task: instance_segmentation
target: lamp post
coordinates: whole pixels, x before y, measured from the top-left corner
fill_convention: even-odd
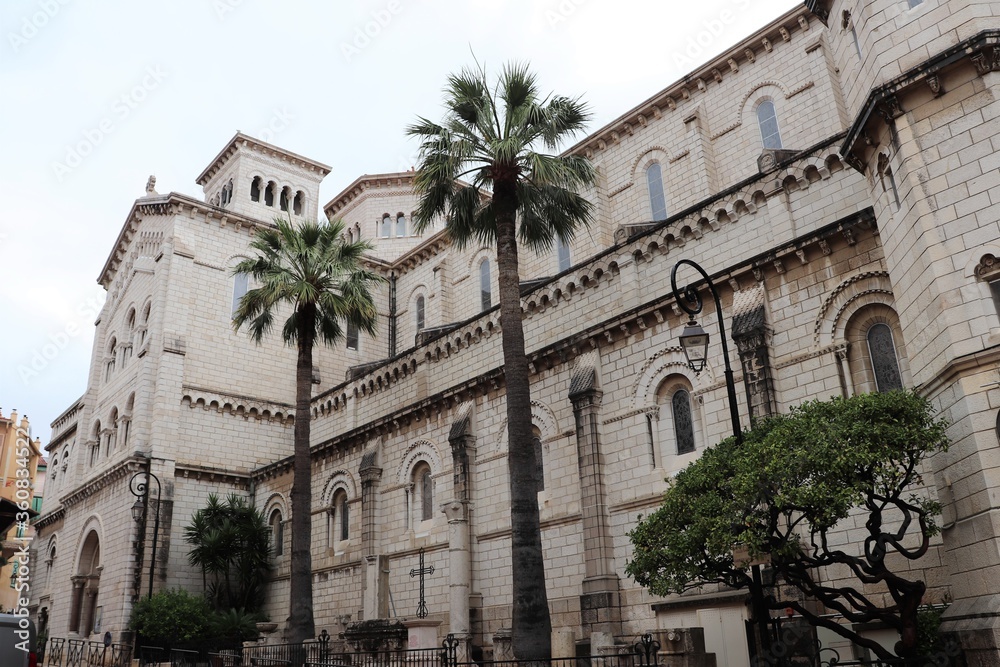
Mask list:
[[[151,557],[149,581],[148,597],[152,597],[158,534],[161,487],[159,479],[149,471],[139,471],[132,476],[129,483],[130,492],[138,498],[131,508],[133,519],[137,521],[144,520],[148,514],[149,498],[149,480],[155,481],[157,487]]]
[[[709,335],[696,321],[694,317],[703,311],[703,302],[696,289],[701,282],[690,283],[679,291],[676,279],[678,269],[684,264],[698,271],[711,293],[716,307],[724,364],[724,371],[733,435],[738,446],[744,442],[738,414],[734,376],[730,363],[727,340],[720,298],[712,280],[704,269],[693,260],[681,259],[674,266],[671,273],[671,289],[676,302],[690,318],[680,337],[680,343],[691,369],[699,374],[706,366]],[[770,637],[767,621],[769,617],[764,597],[760,566],[755,563],[752,567],[751,601],[754,608],[754,615],[763,650]]]

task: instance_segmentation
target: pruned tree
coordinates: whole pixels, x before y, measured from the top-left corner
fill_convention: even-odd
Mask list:
[[[933,416],[928,401],[911,392],[899,391],[806,403],[787,414],[756,423],[739,446],[732,437],[707,450],[673,479],[660,507],[629,533],[635,552],[627,567],[628,574],[656,595],[679,593],[711,582],[742,590],[751,586],[748,561],[768,558],[776,580],[793,586],[852,623],[882,622],[900,633],[895,652],[902,657],[916,657],[918,640],[918,611],[927,585],[910,570],[893,570],[895,555],[912,562],[926,554],[938,529],[934,518],[940,513],[940,503],[920,492],[922,461],[947,447],[946,422]],[[771,609],[791,607],[816,626],[825,627],[888,660],[895,657],[871,639],[797,601],[768,599]],[[831,566],[850,573],[849,579],[829,579]],[[865,519],[863,529],[853,529],[853,516]],[[849,543],[841,539],[843,531],[852,531]],[[883,605],[883,593],[888,593],[893,603]],[[739,559],[733,558],[735,546],[741,546]]]

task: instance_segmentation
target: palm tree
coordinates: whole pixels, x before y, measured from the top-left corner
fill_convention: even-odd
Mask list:
[[[537,498],[537,480],[530,419],[529,379],[521,314],[518,263],[518,242],[535,251],[549,250],[556,238],[568,243],[578,228],[591,222],[593,206],[576,191],[594,182],[594,167],[583,156],[554,154],[561,142],[581,131],[590,115],[580,99],[539,95],[535,77],[523,63],[505,65],[495,86],[489,84],[485,71],[463,70],[461,74],[450,76],[445,91],[446,116],[440,124],[421,118],[406,131],[421,140],[419,165],[414,184],[420,198],[414,218],[418,231],[427,227],[437,216],[444,215],[451,239],[460,247],[473,242],[496,245],[509,445],[508,460],[511,506],[513,593],[512,641],[516,658],[541,661],[551,656],[551,625],[546,594]]]
[[[297,346],[296,385],[291,501],[290,611],[287,631],[289,642],[298,643],[315,636],[312,596],[311,569],[311,498],[310,409],[314,344],[319,340],[331,346],[343,338],[347,324],[374,336],[376,332],[377,314],[371,290],[384,279],[361,266],[363,254],[372,248],[366,241],[344,242],[342,221],[325,223],[307,222],[293,226],[288,220],[276,219],[276,227],[259,229],[250,245],[256,256],[238,262],[232,273],[249,274],[259,287],[249,290],[242,298],[232,321],[235,329],[246,326],[252,339],[258,343],[271,331],[279,309],[290,307],[292,311],[282,326],[282,338],[288,344]]]
[[[187,558],[191,564],[201,568],[207,598],[215,611],[235,609],[258,613],[264,602],[264,585],[271,568],[270,529],[261,511],[236,494],[230,494],[223,503],[216,494],[210,494],[207,505],[192,516],[191,524],[184,528],[185,541],[192,546]]]

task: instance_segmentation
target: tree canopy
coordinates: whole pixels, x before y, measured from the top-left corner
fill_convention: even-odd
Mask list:
[[[682,592],[711,582],[740,589],[750,587],[749,561],[768,559],[776,581],[783,580],[853,623],[881,621],[900,632],[899,655],[913,655],[917,640],[917,613],[926,585],[909,571],[893,572],[891,554],[915,561],[926,553],[938,528],[939,503],[919,490],[922,460],[947,448],[946,422],[934,418],[928,401],[911,392],[899,391],[804,403],[787,414],[760,421],[745,433],[741,447],[732,437],[711,448],[671,480],[660,507],[630,531],[634,554],[625,571],[658,596]],[[771,608],[792,607],[815,625],[825,626],[886,658],[893,657],[880,646],[853,633],[849,628],[794,601],[769,599]],[[838,565],[851,579],[830,581],[824,571]],[[892,602],[886,605],[874,590],[889,592]],[[855,528],[855,516],[864,520],[863,527]],[[851,544],[843,537],[850,530]]]

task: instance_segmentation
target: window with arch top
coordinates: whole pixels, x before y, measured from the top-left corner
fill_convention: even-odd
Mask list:
[[[877,391],[885,392],[903,388],[902,380],[895,345],[891,328],[886,323],[876,323],[869,328],[866,334],[866,339]]]
[[[782,149],[782,144],[774,105],[771,100],[765,99],[757,106],[756,112],[761,138],[763,149]]]
[[[381,222],[380,237],[385,238],[389,238],[391,234],[392,223],[389,215],[385,214],[383,217]]]
[[[666,220],[667,214],[661,166],[659,162],[653,162],[645,170],[652,220],[659,221]]]
[[[349,509],[347,493],[344,489],[339,489],[334,494],[332,504],[332,531],[333,541],[341,541],[348,540],[350,536],[350,527]]]
[[[434,519],[434,485],[431,468],[426,461],[421,461],[414,467],[412,475],[415,505],[415,515],[418,522]]]
[[[489,259],[484,259],[479,266],[480,289],[481,305],[481,310],[485,311],[490,309],[492,305],[491,271]]]
[[[571,257],[570,248],[567,242],[562,239],[562,237],[557,235],[556,240],[557,251],[558,269],[560,273],[567,270],[571,267]]]
[[[238,273],[234,275],[233,293],[231,307],[231,317],[235,317],[237,311],[240,305],[242,299],[247,293],[249,286],[249,274],[243,273]]]
[[[425,300],[422,295],[417,297],[415,305],[415,310],[416,328],[417,332],[422,331],[425,325]]]
[[[405,237],[407,234],[407,223],[405,215],[401,213],[399,213],[396,218],[396,222],[395,237]]]
[[[281,556],[284,552],[283,523],[281,510],[275,507],[270,514],[268,522],[271,532],[273,552],[275,556]]]

